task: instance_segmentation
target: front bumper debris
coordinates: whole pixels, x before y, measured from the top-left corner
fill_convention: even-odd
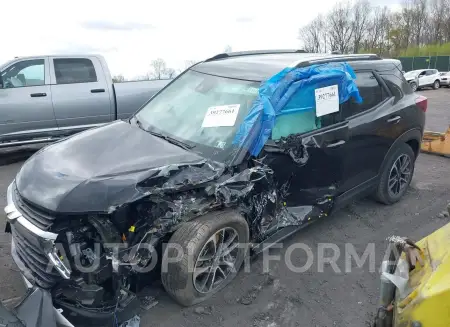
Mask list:
[[[7,205],[5,209],[7,220],[5,232],[12,233],[11,253],[13,260],[19,269],[28,291],[21,303],[11,313],[0,306],[0,327],[6,322],[22,321],[13,327],[74,327],[74,325],[93,326],[109,326],[130,320],[140,312],[140,300],[134,295],[118,301],[116,308],[91,308],[77,306],[66,302],[56,296],[52,297],[52,290],[61,282],[71,278],[71,271],[57,255],[55,244],[58,235],[41,229],[30,222],[15,205],[13,194],[14,181],[8,188],[7,197]],[[53,267],[49,270],[47,266]]]
[[[50,292],[41,288],[33,286],[22,274],[23,279],[28,290],[25,296],[17,306],[12,311],[8,311],[5,307],[0,304],[0,326],[9,327],[74,327],[62,314],[62,310],[54,308]]]

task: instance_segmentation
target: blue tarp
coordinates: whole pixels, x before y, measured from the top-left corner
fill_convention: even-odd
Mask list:
[[[339,104],[348,101],[352,96],[357,103],[362,102],[358,89],[354,81],[356,77],[352,68],[346,63],[327,63],[329,64],[315,65],[303,68],[287,68],[278,73],[262,83],[260,87],[258,96],[249,112],[240,126],[233,142],[234,144],[249,150],[250,154],[255,156],[259,154],[266,142],[270,137],[275,124],[276,117],[282,114],[287,115],[301,111],[313,111],[315,108],[315,89],[332,85],[338,85],[339,97]],[[291,99],[295,99],[295,108],[284,108]]]

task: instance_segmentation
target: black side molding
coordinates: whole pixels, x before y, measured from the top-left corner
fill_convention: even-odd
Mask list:
[[[48,95],[45,93],[33,93],[29,95],[32,97],[45,97]]]
[[[101,93],[105,92],[105,89],[93,89],[92,88],[91,93]]]

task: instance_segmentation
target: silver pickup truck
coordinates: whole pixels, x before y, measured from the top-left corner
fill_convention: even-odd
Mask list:
[[[136,111],[156,93],[171,81],[169,80],[143,81],[119,83],[114,84],[105,59],[98,55],[92,55],[78,56],[45,56],[18,58],[0,66],[0,148],[20,145],[50,142],[86,129],[100,125],[114,120],[127,118]]]

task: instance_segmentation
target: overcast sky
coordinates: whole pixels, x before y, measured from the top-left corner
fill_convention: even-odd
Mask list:
[[[337,0],[274,0],[229,0],[223,1],[189,0],[123,0],[119,1],[89,0],[64,1],[44,0],[23,0],[19,1],[2,1],[0,64],[17,56],[43,55],[42,54],[98,53],[105,56],[113,74],[124,74],[128,79],[143,74],[149,70],[149,62],[159,57],[165,59],[169,66],[183,69],[185,60],[201,60],[223,51],[226,46],[230,45],[234,51],[256,49],[291,48],[299,48],[298,29],[312,19],[320,12],[325,13]],[[388,5],[396,9],[400,0],[372,0],[373,4]]]

